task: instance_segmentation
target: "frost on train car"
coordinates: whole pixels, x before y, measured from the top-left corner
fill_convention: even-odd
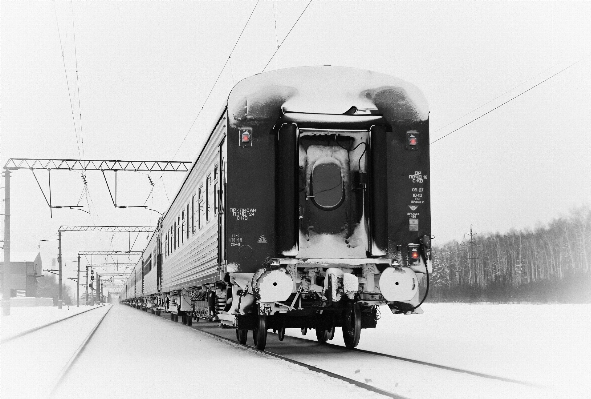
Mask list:
[[[226,105],[208,139],[144,253],[140,285],[142,292],[128,290],[127,303],[131,297],[151,308],[170,312],[172,320],[180,316],[187,325],[195,318],[214,320],[235,328],[238,341],[244,344],[251,329],[258,349],[265,349],[268,328],[277,331],[281,340],[286,328],[314,329],[320,343],[332,338],[336,328],[342,328],[347,348],[357,346],[362,328],[376,327],[379,305],[387,305],[393,313],[418,313],[425,293],[419,294],[419,282],[431,272],[431,234],[428,105],[417,87],[389,75],[343,67],[301,67],[264,73],[242,80],[232,89]],[[159,255],[162,269],[154,274],[151,268]]]
[[[254,329],[258,348],[264,349],[267,329],[272,328],[282,333],[285,328],[314,328],[319,342],[331,338],[335,327],[342,327],[346,346],[356,347],[361,329],[375,327],[377,319],[376,307],[387,303],[394,313],[416,313],[420,300],[418,283],[431,268],[428,106],[418,88],[395,78],[374,72],[334,67],[310,67],[275,71],[245,79],[234,87],[228,99],[228,115],[225,266],[234,287],[233,304],[226,319],[236,325],[238,340],[245,341],[247,329]]]

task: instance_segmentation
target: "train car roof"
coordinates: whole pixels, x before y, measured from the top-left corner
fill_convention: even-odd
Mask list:
[[[248,120],[271,120],[280,116],[278,112],[362,116],[360,115],[382,115],[391,125],[396,121],[424,121],[428,119],[428,103],[420,90],[410,83],[386,74],[347,67],[315,66],[313,67],[298,67],[267,72],[244,79],[234,86],[228,98],[228,115],[232,126],[242,125]]]

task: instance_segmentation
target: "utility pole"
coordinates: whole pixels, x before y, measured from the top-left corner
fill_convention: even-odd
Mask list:
[[[61,230],[58,230],[58,265],[59,263],[58,270],[58,281],[59,285],[58,294],[58,309],[62,309],[62,259],[61,240],[62,234]]]
[[[478,275],[477,271],[473,268],[473,264],[472,260],[475,259],[479,259],[475,257],[474,256],[474,252],[473,247],[475,244],[473,238],[475,234],[474,232],[473,234],[472,225],[470,228],[470,234],[469,259],[469,270],[474,270],[474,283],[478,285]]]
[[[86,291],[85,304],[88,305],[88,273],[89,266],[86,266]]]
[[[9,284],[10,284],[10,268],[11,264],[10,259],[10,171],[8,168],[4,168],[5,186],[5,206],[4,219],[5,223],[4,232],[4,252],[3,275],[3,284],[2,313],[5,316],[10,315],[10,300],[11,292]]]
[[[101,291],[100,280],[100,276],[97,272],[96,275],[95,279],[96,285],[96,295],[99,306],[101,302]]]
[[[79,300],[80,298],[79,291],[80,283],[79,285],[80,273],[80,255],[78,255],[77,260],[77,307],[79,307]]]

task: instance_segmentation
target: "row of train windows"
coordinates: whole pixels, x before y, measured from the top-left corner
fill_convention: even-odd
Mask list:
[[[219,180],[219,171],[218,165],[214,166],[213,173],[208,174],[204,182],[199,185],[196,193],[192,195],[190,202],[185,205],[175,221],[167,231],[164,237],[164,250],[163,252],[166,257],[172,255],[187,240],[193,235],[203,228],[217,217],[218,213],[220,189]]]

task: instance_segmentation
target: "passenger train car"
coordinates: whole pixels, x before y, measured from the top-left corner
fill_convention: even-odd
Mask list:
[[[265,349],[268,329],[275,330],[282,341],[286,328],[314,329],[320,343],[332,339],[336,327],[341,327],[346,346],[353,349],[359,342],[361,329],[376,327],[380,305],[387,305],[393,313],[421,313],[419,306],[426,296],[431,268],[431,235],[428,103],[414,85],[384,74],[350,68],[325,66],[294,68],[263,73],[242,80],[232,90],[215,126],[166,214],[161,219],[145,251],[121,293],[122,302],[156,312],[169,311],[174,321],[180,316],[186,325],[197,319],[219,320],[222,325],[235,328],[238,341],[245,344],[251,330],[256,348]],[[419,282],[427,276],[427,290],[419,294]]]

